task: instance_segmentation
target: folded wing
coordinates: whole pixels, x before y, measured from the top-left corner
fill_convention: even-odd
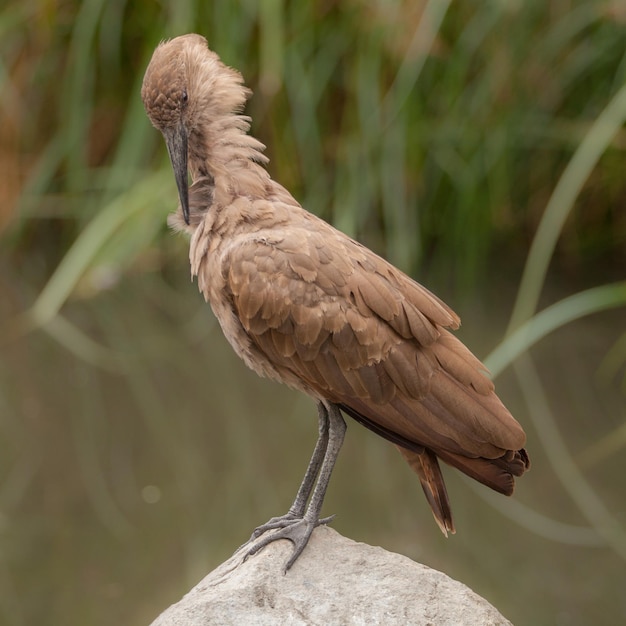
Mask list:
[[[307,213],[307,221],[235,242],[224,259],[223,272],[237,317],[254,345],[286,379],[296,377],[317,397],[328,399],[364,425],[396,444],[411,467],[416,471],[442,530],[454,531],[437,456],[500,493],[512,494],[515,475],[521,475],[528,467],[523,430],[495,394],[482,364],[447,328],[458,328],[459,320],[452,310],[433,294],[369,250]]]

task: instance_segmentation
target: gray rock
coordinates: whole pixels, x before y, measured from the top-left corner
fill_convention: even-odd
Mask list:
[[[287,625],[325,626],[334,625],[455,625],[511,625],[492,605],[464,585],[437,571],[415,562],[406,557],[345,538],[330,528],[322,526],[316,529],[302,555],[287,574],[283,575],[283,567],[291,552],[291,545],[287,540],[276,541],[245,561],[241,550],[209,574],[181,600],[172,606],[153,622],[152,626]]]

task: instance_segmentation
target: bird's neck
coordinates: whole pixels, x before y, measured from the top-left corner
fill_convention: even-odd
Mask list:
[[[189,167],[193,180],[203,177],[209,177],[214,180],[215,186],[235,195],[259,197],[265,193],[270,182],[269,174],[263,166],[269,160],[263,153],[265,146],[255,138],[247,133],[250,125],[247,117],[233,114],[206,123],[190,133],[189,140]]]

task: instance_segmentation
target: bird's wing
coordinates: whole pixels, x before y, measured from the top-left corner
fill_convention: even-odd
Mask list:
[[[520,450],[526,440],[522,429],[498,399],[481,363],[445,327],[457,328],[460,319],[433,294],[366,248],[321,221],[311,218],[283,229],[257,233],[233,244],[224,259],[223,274],[235,312],[252,343],[276,368],[296,376],[319,396],[341,405],[345,411],[375,431],[406,449],[421,450],[420,445],[447,454],[446,460],[455,465],[455,457],[498,459],[509,450]]]

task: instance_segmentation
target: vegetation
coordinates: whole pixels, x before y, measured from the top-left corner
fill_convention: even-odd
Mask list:
[[[221,454],[236,458],[247,490],[255,480],[276,515],[287,503],[271,491],[276,475],[252,465],[255,429],[242,416],[258,409],[262,384],[237,400],[211,396],[213,414],[230,415],[228,424],[205,432],[199,406],[183,408],[165,394],[173,380],[199,390],[209,369],[217,334],[197,299],[179,295],[187,290],[184,244],[166,231],[164,218],[178,200],[161,137],[149,126],[139,95],[143,72],[157,41],[186,32],[201,32],[226,63],[239,69],[254,92],[249,108],[254,132],[267,146],[271,173],[309,209],[364,242],[433,288],[472,305],[474,292],[499,300],[502,315],[510,316],[505,338],[485,361],[496,376],[514,362],[525,415],[532,417],[535,470],[543,474],[551,461],[558,491],[566,490],[572,500],[557,511],[540,498],[495,505],[539,536],[581,550],[604,549],[608,571],[621,571],[626,553],[626,533],[617,487],[605,486],[600,477],[620,474],[616,452],[626,447],[625,417],[608,400],[574,430],[546,391],[539,349],[554,334],[582,341],[586,315],[609,327],[611,340],[599,356],[582,355],[588,373],[563,387],[574,396],[577,385],[597,389],[598,396],[624,399],[626,339],[623,311],[626,300],[626,11],[619,0],[549,1],[464,0],[305,2],[260,1],[212,2],[34,1],[8,1],[0,11],[0,235],[2,244],[0,362],[0,506],[7,520],[6,562],[1,565],[0,616],[15,624],[33,624],[71,610],[68,592],[55,594],[53,611],[25,604],[24,588],[51,602],[42,588],[47,577],[68,581],[87,565],[78,553],[61,566],[70,538],[58,539],[82,515],[91,515],[104,533],[151,551],[161,550],[193,576],[215,564],[220,551],[196,554],[198,544],[207,545],[203,513],[160,515],[178,529],[181,554],[170,554],[155,529],[153,544],[128,530],[147,525],[121,476],[124,461],[138,486],[168,468],[161,482],[179,490],[178,506],[189,512],[198,498],[222,502],[225,517],[246,517],[222,491],[197,475],[219,471]],[[129,593],[107,619],[85,601],[75,607],[77,623],[143,622],[155,613],[145,594]],[[100,598],[118,599],[121,586],[145,580],[169,590],[180,575],[149,577],[150,561],[142,561]],[[599,614],[584,605],[579,622],[566,611],[563,623],[616,623],[625,615],[616,595]],[[509,607],[521,622],[547,623],[557,601]],[[83,480],[57,499],[49,495],[72,471]],[[27,562],[39,560],[41,591],[27,587]],[[200,435],[228,442],[205,460]],[[506,604],[509,593],[486,575],[483,586]],[[40,463],[74,459],[44,478]],[[96,582],[81,582],[86,596],[107,586],[95,573]],[[82,541],[109,543],[88,526]],[[105,549],[90,550],[90,564],[106,561]],[[373,492],[383,500],[390,495],[372,479]],[[142,415],[129,427],[118,413]],[[247,504],[257,523],[265,521],[253,502]],[[504,565],[494,555],[493,576],[499,578]],[[144,436],[151,441],[145,460],[139,444]],[[565,572],[571,553],[560,553]],[[521,587],[533,594],[531,579]]]

